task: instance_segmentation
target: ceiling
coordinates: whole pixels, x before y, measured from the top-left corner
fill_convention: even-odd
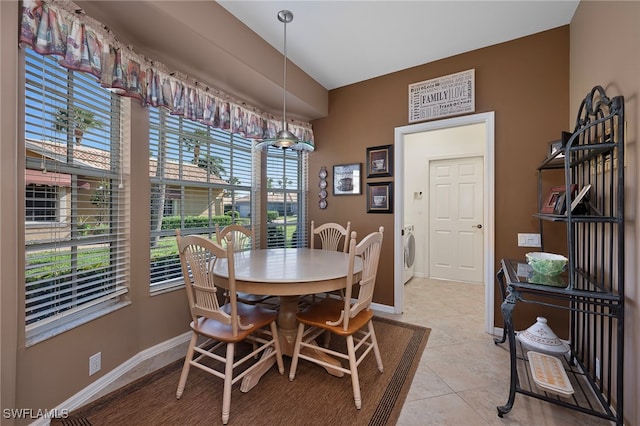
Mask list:
[[[287,1],[259,1],[219,0],[218,3],[276,49],[283,53],[284,25],[277,18],[278,11],[286,9],[293,13],[295,19],[287,25],[287,57],[324,87],[329,90],[459,54],[569,24],[580,0],[540,0],[526,1],[514,0],[492,1],[320,1],[307,0]]]

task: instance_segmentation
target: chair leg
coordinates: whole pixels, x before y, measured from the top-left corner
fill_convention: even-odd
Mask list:
[[[296,338],[292,359],[289,376],[290,381],[294,380],[300,353],[301,345],[301,341],[303,336],[304,330],[304,323],[300,323],[298,327],[298,332]]]
[[[361,409],[361,395],[360,390],[356,356],[354,344],[354,340],[352,335],[346,337],[349,362],[354,398],[355,405],[358,410]]]
[[[328,348],[330,344],[331,338],[331,332],[327,331],[325,331],[324,336],[323,346],[326,348]]]
[[[190,367],[190,362],[192,361],[194,352],[194,348],[197,342],[198,337],[197,334],[192,332],[192,337],[189,344],[182,371],[179,381],[178,387],[176,393],[176,398],[180,399],[183,393],[188,375]]]
[[[274,344],[276,355],[275,354],[279,372],[282,375],[284,372],[284,366],[283,361],[282,354],[279,341],[279,336],[277,330],[277,326],[274,320],[270,325],[272,336],[274,340]]]
[[[234,350],[234,343],[228,343],[227,347],[225,363],[225,375],[223,393],[222,416],[222,420],[223,424],[227,424],[229,419],[230,413],[231,392],[233,376]]]
[[[377,340],[374,329],[373,324],[371,319],[368,324],[368,328],[370,333],[374,352],[379,370],[382,374],[383,370],[383,365],[381,356],[377,342]]]

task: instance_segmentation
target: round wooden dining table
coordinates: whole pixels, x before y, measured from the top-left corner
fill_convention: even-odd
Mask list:
[[[298,309],[300,296],[339,290],[346,287],[349,261],[349,254],[337,251],[303,248],[272,248],[242,251],[235,253],[234,258],[235,278],[237,291],[259,295],[270,295],[279,296],[279,311],[277,323],[282,353],[292,357],[297,331],[296,314]],[[212,271],[217,278],[216,284],[226,289],[228,285],[228,275],[226,261],[221,258]],[[362,259],[356,256],[354,264],[354,274],[359,275],[362,271]],[[257,383],[259,378],[242,383],[241,390],[247,391]]]

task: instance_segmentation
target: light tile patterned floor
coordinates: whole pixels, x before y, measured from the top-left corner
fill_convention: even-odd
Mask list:
[[[497,415],[496,406],[505,404],[508,395],[509,361],[507,345],[494,345],[492,336],[484,332],[484,289],[482,285],[413,277],[405,286],[405,311],[402,315],[379,314],[386,317],[432,328],[429,339],[398,422],[398,426],[456,425],[530,425],[534,426],[597,425],[608,425],[610,422],[522,395],[517,393],[513,410],[501,419]]]

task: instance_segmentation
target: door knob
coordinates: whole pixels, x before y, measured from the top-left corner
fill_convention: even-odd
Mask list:
[[[479,229],[482,229],[482,225],[480,224],[476,224],[478,225],[473,225],[471,226]]]

